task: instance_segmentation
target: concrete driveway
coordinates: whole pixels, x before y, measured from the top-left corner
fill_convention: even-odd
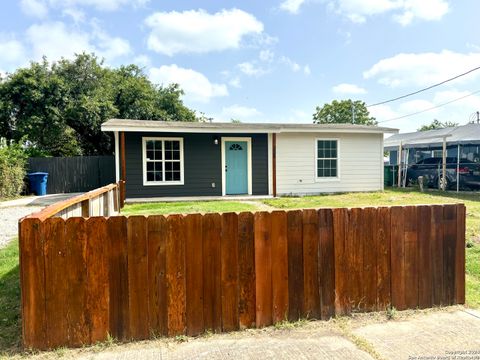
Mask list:
[[[163,339],[117,345],[100,345],[79,350],[59,350],[34,356],[41,358],[112,359],[206,359],[210,360],[241,359],[420,359],[480,359],[480,312],[458,307],[451,307],[435,310],[399,312],[393,320],[387,320],[385,313],[362,314],[328,321],[314,321],[255,330],[249,330],[226,334],[211,335],[196,338],[178,337],[174,339]]]
[[[24,197],[10,201],[0,202],[0,249],[18,235],[18,220],[23,217],[35,212],[39,211],[45,207],[52,204],[69,198],[79,194],[77,193],[72,193],[68,194],[56,194],[41,196],[36,196]]]

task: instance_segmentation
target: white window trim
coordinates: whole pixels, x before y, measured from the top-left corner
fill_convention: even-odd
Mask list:
[[[180,185],[184,185],[184,153],[183,138],[175,137],[142,137],[142,161],[143,183],[144,186],[157,186]],[[146,147],[146,143],[151,140],[162,141],[176,140],[180,142],[180,181],[147,181],[147,170]],[[164,153],[163,151],[162,157],[164,157]],[[165,172],[163,172],[163,176],[165,176]]]
[[[315,172],[314,177],[316,182],[335,182],[340,181],[340,153],[340,142],[339,138],[315,138],[315,151],[314,162],[315,160],[314,169]],[[337,164],[337,176],[335,177],[318,177],[318,141],[336,141],[337,143],[337,158],[336,156]]]
[[[221,162],[222,184],[222,196],[226,196],[226,183],[225,166],[226,162],[225,151],[225,141],[243,141],[247,142],[247,168],[248,190],[248,195],[252,195],[252,154],[251,137],[221,137]]]

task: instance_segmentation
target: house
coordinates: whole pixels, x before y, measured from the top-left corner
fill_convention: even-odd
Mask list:
[[[102,125],[102,131],[114,132],[115,142],[116,178],[126,180],[126,199],[143,198],[248,195],[275,196],[280,195],[302,195],[335,192],[383,190],[383,143],[384,133],[397,132],[397,130],[383,127],[342,124],[304,124],[175,122],[111,119]]]

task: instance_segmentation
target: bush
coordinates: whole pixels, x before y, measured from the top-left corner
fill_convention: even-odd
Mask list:
[[[7,198],[17,196],[22,192],[24,185],[24,180],[26,172],[26,166],[27,156],[24,150],[20,144],[13,142],[9,143],[4,139],[0,138],[0,198]]]

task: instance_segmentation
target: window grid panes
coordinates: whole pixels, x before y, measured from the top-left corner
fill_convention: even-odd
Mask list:
[[[146,182],[177,182],[181,181],[181,157],[180,140],[172,140],[165,139],[161,140],[146,140]]]
[[[337,140],[317,140],[317,177],[322,178],[337,177],[338,171],[337,157],[338,147]]]

